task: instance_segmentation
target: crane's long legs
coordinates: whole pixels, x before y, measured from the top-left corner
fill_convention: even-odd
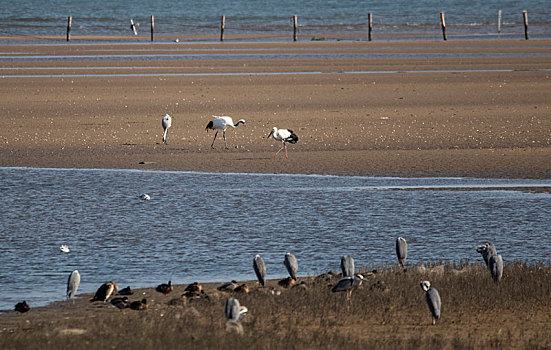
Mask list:
[[[286,144],[284,141],[285,153],[285,159],[288,159],[288,157]]]
[[[228,148],[226,141],[225,130],[223,132],[223,136],[225,147],[225,149],[229,149]]]
[[[211,148],[214,148],[214,143],[216,139],[218,132],[218,130],[217,130],[214,137],[213,141],[211,145]]]
[[[279,152],[283,150],[285,146],[285,142],[283,142],[282,147],[275,153],[273,157],[275,158],[279,153]]]

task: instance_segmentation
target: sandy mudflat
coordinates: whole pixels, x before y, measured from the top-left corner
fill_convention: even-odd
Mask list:
[[[0,166],[164,169],[191,171],[340,174],[378,176],[457,176],[535,178],[551,178],[551,41],[306,42],[294,43],[192,43],[87,45],[75,39],[71,44],[0,46],[3,56],[16,56],[13,60],[2,62],[0,85]],[[218,139],[214,150],[209,147],[214,133],[203,130],[213,115],[227,115],[246,120],[246,125],[227,131],[228,150],[223,149],[222,138]],[[299,137],[299,143],[289,146],[289,160],[271,158],[280,144],[266,137],[272,126],[292,129]],[[167,145],[160,144],[162,133],[160,119],[166,112],[174,118]],[[42,60],[45,56],[61,56],[58,61]],[[95,55],[101,56],[100,61],[87,58]]]

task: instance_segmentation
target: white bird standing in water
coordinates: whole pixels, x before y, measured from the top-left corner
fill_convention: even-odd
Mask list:
[[[232,118],[228,116],[213,116],[214,119],[209,122],[205,129],[208,132],[209,129],[213,130],[217,129],[212,143],[210,148],[214,148],[214,143],[216,139],[218,133],[221,129],[223,132],[223,136],[225,147],[228,150],[225,133],[227,128],[230,127],[234,128],[241,124],[245,124],[245,120],[241,119],[236,123],[234,125]]]
[[[288,158],[286,143],[296,144],[298,140],[298,136],[290,129],[278,129],[274,126],[272,130],[269,134],[267,138],[270,138],[270,136],[279,141],[282,141],[282,145],[280,149],[273,155],[274,159],[278,154],[279,152],[285,149],[285,159],[289,159]]]
[[[162,140],[164,144],[167,144],[166,139],[168,128],[170,128],[172,123],[172,119],[170,115],[166,114],[162,119],[162,126],[164,130],[163,138]]]

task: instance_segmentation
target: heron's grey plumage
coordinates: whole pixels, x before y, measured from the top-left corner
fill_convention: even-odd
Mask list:
[[[332,292],[339,292],[348,291],[355,287],[358,287],[362,282],[362,281],[366,279],[360,274],[357,275],[352,277],[344,277],[339,280],[336,285],[332,288]]]
[[[291,278],[296,281],[297,279],[298,267],[298,263],[296,257],[291,253],[286,253],[284,260],[284,264]]]
[[[67,291],[66,293],[67,299],[71,299],[75,296],[79,286],[80,282],[80,275],[78,270],[74,270],[70,275],[68,279],[67,286]]]
[[[240,309],[241,307],[239,301],[235,298],[228,298],[226,301],[225,308],[225,312],[226,318],[230,321],[238,322],[240,315]]]
[[[489,262],[489,268],[494,282],[499,283],[501,280],[503,273],[503,263],[502,256],[500,255],[494,255],[490,257]]]
[[[341,266],[343,277],[350,277],[354,276],[355,269],[354,266],[354,260],[351,256],[347,255],[341,258]]]
[[[405,239],[399,236],[396,240],[396,252],[399,263],[402,267],[404,267],[406,259],[407,259],[407,243]]]
[[[265,264],[262,258],[257,254],[254,259],[253,263],[253,267],[258,280],[263,287],[265,284],[266,275],[266,271]]]
[[[439,293],[436,289],[431,286],[429,281],[424,281],[420,283],[422,288],[425,292],[426,301],[433,318],[432,322],[433,326],[437,322],[435,321],[439,320],[441,313],[441,299]]]
[[[489,268],[489,263],[490,257],[495,256],[493,255],[498,255],[494,244],[489,242],[487,242],[477,247],[476,251],[481,254],[488,268]]]

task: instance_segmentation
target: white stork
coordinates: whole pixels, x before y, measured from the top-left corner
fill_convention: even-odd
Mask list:
[[[170,128],[172,123],[172,119],[170,115],[166,114],[162,119],[162,126],[164,130],[163,139],[162,138],[163,143],[167,144],[166,139],[168,128]]]
[[[245,124],[245,120],[241,119],[236,123],[234,125],[232,118],[228,116],[213,116],[214,119],[209,122],[205,129],[208,132],[209,129],[213,130],[217,129],[212,143],[210,148],[214,148],[214,143],[216,139],[218,133],[221,129],[223,132],[223,137],[226,149],[228,149],[226,139],[225,133],[227,128],[230,127],[234,128],[241,124]]]
[[[270,138],[270,136],[279,141],[282,141],[282,145],[280,149],[275,153],[273,157],[275,158],[281,150],[285,149],[285,159],[289,159],[288,158],[286,143],[290,143],[294,144],[298,142],[298,137],[292,130],[288,129],[278,129],[274,126],[272,130],[269,134],[267,138]]]

